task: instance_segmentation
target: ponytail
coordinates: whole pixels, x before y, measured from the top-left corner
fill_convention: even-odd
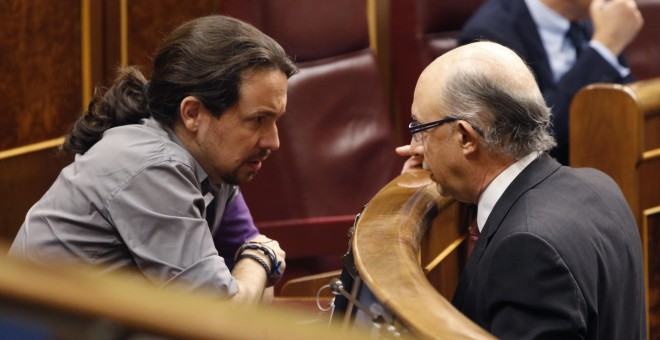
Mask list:
[[[126,67],[119,70],[113,85],[105,91],[96,89],[94,96],[83,116],[76,121],[64,141],[63,150],[68,152],[82,154],[89,150],[95,143],[101,139],[104,132],[113,127],[139,123],[141,119],[150,117],[145,93],[148,86],[147,80],[137,67]]]

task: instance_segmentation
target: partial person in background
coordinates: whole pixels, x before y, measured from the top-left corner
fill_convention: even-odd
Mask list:
[[[564,167],[545,153],[556,144],[549,131],[550,112],[529,68],[514,51],[493,42],[477,42],[453,49],[434,61],[422,72],[415,89],[410,130],[414,140],[422,145],[424,165],[430,172],[440,194],[477,207],[478,239],[462,273],[451,303],[472,320],[500,339],[646,339],[645,297],[642,246],[636,222],[620,189],[612,179],[596,169]]]
[[[272,286],[280,279],[285,267],[285,254],[278,243],[257,232],[237,186],[251,180],[271,153],[280,147],[276,122],[284,114],[287,101],[288,78],[297,72],[295,65],[276,42],[249,24],[224,16],[210,16],[193,20],[180,26],[171,33],[155,56],[153,75],[149,82],[135,67],[121,69],[114,83],[105,93],[95,95],[86,112],[75,124],[65,140],[64,150],[76,153],[74,163],[65,168],[48,191],[30,210],[8,253],[42,263],[61,262],[94,265],[104,272],[134,270],[157,285],[181,284],[193,289],[204,289],[238,301],[253,302],[272,297]],[[220,251],[229,258],[226,262],[214,246],[214,236],[219,245],[229,247]]]
[[[633,78],[622,53],[641,29],[644,21],[634,0],[487,0],[462,28],[458,44],[464,44],[480,40],[497,42],[516,51],[531,68],[547,104],[551,107],[553,128],[558,145],[550,154],[566,166],[569,160],[569,109],[573,97],[582,87],[597,82],[620,83],[630,82]]]

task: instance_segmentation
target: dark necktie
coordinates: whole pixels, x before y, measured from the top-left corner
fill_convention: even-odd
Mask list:
[[[468,244],[468,257],[469,257],[479,237],[480,233],[477,223],[477,217],[476,212],[474,216],[474,217],[469,227]]]
[[[581,52],[585,49],[588,42],[587,34],[584,28],[580,23],[576,22],[571,22],[569,29],[566,34],[567,37],[572,44],[575,49],[576,53],[576,58],[580,56]]]

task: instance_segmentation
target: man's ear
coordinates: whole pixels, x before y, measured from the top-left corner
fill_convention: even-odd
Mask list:
[[[459,120],[457,123],[457,128],[459,135],[462,150],[465,155],[473,153],[477,151],[479,147],[478,138],[478,134],[466,121]]]
[[[196,131],[199,127],[201,123],[200,121],[203,117],[203,111],[206,109],[199,99],[193,96],[187,96],[181,101],[180,106],[180,114],[183,125],[187,130],[192,131]]]

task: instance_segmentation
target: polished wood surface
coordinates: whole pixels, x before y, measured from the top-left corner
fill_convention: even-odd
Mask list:
[[[5,325],[16,320],[23,320],[21,328],[50,335],[54,338],[72,338],[91,339],[105,337],[111,334],[125,334],[121,338],[145,337],[191,339],[367,339],[367,335],[358,329],[341,330],[327,323],[308,323],[309,316],[294,309],[275,305],[240,306],[204,292],[194,294],[186,292],[179,287],[157,288],[140,277],[128,274],[100,275],[90,268],[52,265],[47,267],[0,256],[0,311],[0,321]]]
[[[81,90],[82,86],[81,67],[81,0],[63,0],[59,1],[41,0],[26,1],[18,0],[2,0],[0,4],[0,51],[0,107],[3,111],[0,115],[0,151],[10,149],[59,137],[67,131],[71,122],[80,115],[82,104]]]
[[[463,204],[453,201],[438,212],[432,212],[435,216],[431,220],[420,243],[420,263],[428,281],[444,298],[451,299],[457,287],[459,278],[467,258],[467,238],[470,213]]]
[[[58,151],[63,139],[55,139],[49,141],[25,147],[0,152],[0,241],[11,243],[22,224],[29,209],[49,188],[61,170],[73,160],[73,155],[58,153]]]
[[[657,260],[657,256],[652,255],[660,253],[660,242],[656,242],[660,239],[660,206],[653,209],[648,209],[643,212],[643,234],[644,256],[645,260],[644,266],[646,274],[647,294],[646,298],[647,308],[647,322],[649,338],[654,339],[660,338],[660,261]]]
[[[125,50],[125,63],[129,65],[143,65],[147,75],[151,74],[151,64],[157,48],[161,45],[166,35],[179,25],[194,18],[214,14],[222,13],[222,0],[199,0],[183,3],[178,0],[129,0],[125,12],[121,14],[126,22],[126,36],[121,48]]]
[[[621,188],[640,225],[642,211],[660,204],[660,165],[660,77],[650,80],[637,82],[629,85],[609,84],[594,84],[582,89],[575,97],[572,103],[570,117],[570,165],[574,167],[593,167],[603,171],[612,177]]]
[[[648,333],[651,340],[660,338],[660,247],[660,232],[658,223],[660,206],[660,77],[627,85],[611,84],[596,84],[585,87],[575,97],[571,105],[570,120],[570,164],[574,167],[591,167],[601,170],[611,176],[621,188],[636,218],[643,242],[646,282]]]
[[[415,335],[424,338],[469,339],[489,339],[493,337],[454,308],[448,300],[440,294],[428,280],[420,263],[420,245],[427,232],[431,220],[446,212],[452,211],[449,207],[456,203],[451,199],[440,197],[427,172],[421,170],[403,174],[392,181],[379,192],[367,205],[357,222],[352,241],[354,259],[361,278],[380,303],[395,315],[397,319]]]

